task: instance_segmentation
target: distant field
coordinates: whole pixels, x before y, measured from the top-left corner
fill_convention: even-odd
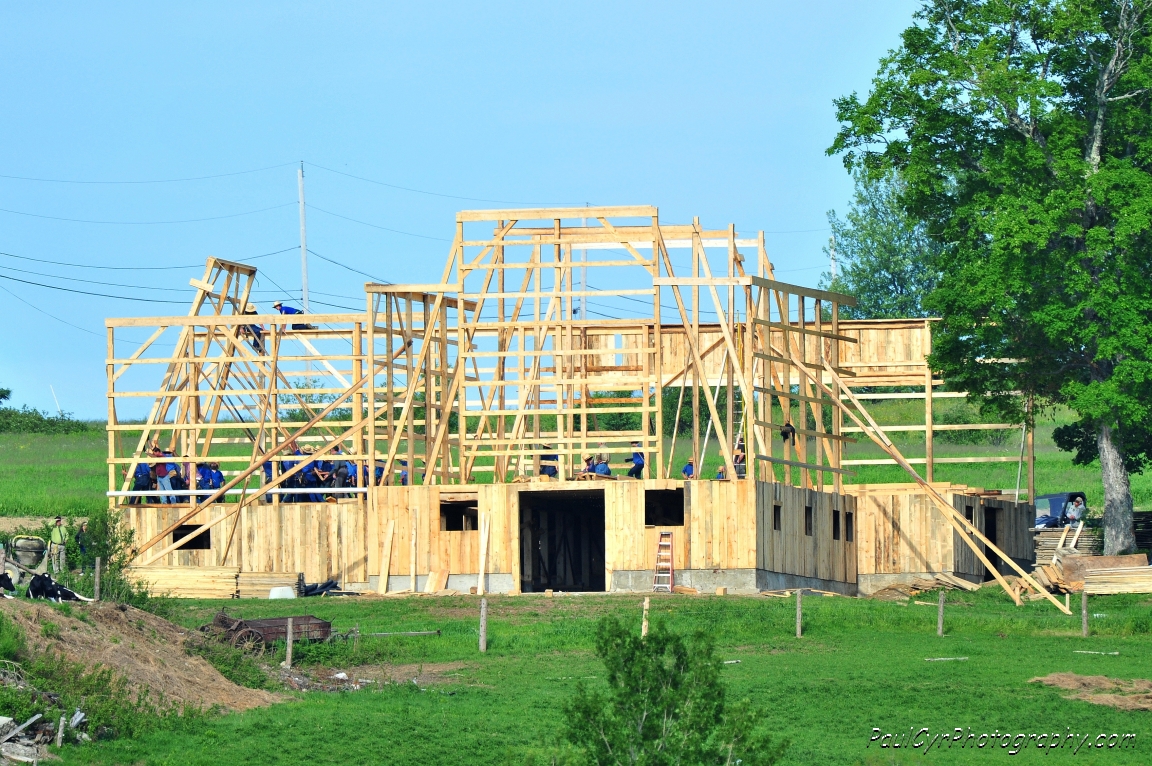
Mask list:
[[[106,436],[98,432],[58,436],[30,434],[0,434],[0,516],[85,515],[106,504]],[[1099,465],[1073,467],[1070,454],[1059,451],[1051,441],[1053,427],[1070,419],[1066,410],[1047,413],[1037,428],[1035,443],[1038,494],[1072,490],[1086,491],[1091,509],[1102,508],[1103,498]],[[937,464],[934,478],[989,489],[1011,490],[1016,486],[1017,466],[1015,462],[983,464]],[[1019,430],[1005,433],[1000,443],[958,444],[936,440],[935,457],[986,455],[1018,457],[1020,446]],[[917,402],[887,401],[873,405],[870,410],[881,425],[914,424],[920,416]],[[857,466],[855,475],[846,476],[846,483],[908,482],[906,475],[896,466]],[[923,434],[894,432],[893,440],[908,458],[924,456]],[[1152,476],[1145,474],[1132,476],[1133,493],[1137,507],[1152,508]],[[866,459],[884,457],[882,451],[859,435],[860,443],[847,445],[845,458]],[[722,462],[714,436],[709,442],[700,475],[713,478]],[[677,442],[672,474],[677,477],[689,454],[690,439],[682,434]],[[240,445],[227,445],[233,454],[246,454],[248,449]],[[623,462],[629,455],[616,453],[611,456],[614,465]],[[478,482],[490,481],[491,473],[478,473]],[[1027,476],[1021,476],[1021,492],[1026,492]],[[937,417],[946,416],[947,410],[940,410]]]

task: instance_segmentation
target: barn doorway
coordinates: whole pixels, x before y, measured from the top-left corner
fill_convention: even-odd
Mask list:
[[[1000,548],[1000,543],[997,533],[997,521],[998,509],[985,506],[983,511],[985,526],[983,531],[985,536],[992,543]],[[994,552],[990,549],[986,549],[985,553],[989,561],[994,567],[995,571],[999,571],[1003,560]],[[990,581],[995,579],[993,572],[985,567],[984,581]]]
[[[602,592],[606,590],[604,553],[605,539],[605,504],[603,490],[578,490],[574,491],[529,491],[519,493],[521,536],[521,588],[523,592],[541,592],[545,590],[576,592]]]

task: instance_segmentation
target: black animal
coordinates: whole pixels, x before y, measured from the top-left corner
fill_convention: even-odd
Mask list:
[[[795,427],[790,423],[785,423],[781,430],[781,435],[782,441],[787,442],[791,439],[795,444],[796,431]]]
[[[0,576],[0,589],[7,591],[14,591],[15,588],[10,575],[6,570]]]
[[[90,601],[56,582],[48,574],[37,574],[30,581],[26,595],[29,599],[44,599],[58,602],[67,601]]]

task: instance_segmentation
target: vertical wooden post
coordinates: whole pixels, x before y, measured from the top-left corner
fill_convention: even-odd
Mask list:
[[[411,515],[410,552],[410,590],[413,594],[418,592],[417,585],[417,537],[418,533],[417,516],[417,510],[413,507],[410,511]],[[409,463],[409,467],[413,464]]]
[[[294,635],[293,617],[287,618],[286,633],[286,658],[282,666],[288,669],[292,668],[292,659]]]
[[[482,597],[480,607],[479,638],[479,651],[485,654],[487,647],[487,599]]]
[[[650,603],[650,597],[645,597],[643,603],[643,611],[641,637],[646,637],[648,633],[648,629],[649,623],[648,618]]]
[[[1082,594],[1082,636],[1087,637],[1089,633],[1088,620],[1088,596],[1085,590]]]
[[[1027,463],[1028,477],[1027,492],[1028,490],[1028,503],[1035,505],[1036,501],[1035,486],[1035,462],[1034,439],[1034,426],[1028,428],[1026,434]],[[1032,405],[1030,400],[1029,405],[1029,411],[1031,414]]]
[[[102,561],[101,557],[96,557],[95,561],[94,584],[94,600],[99,601],[101,596],[100,592],[101,586],[101,567]],[[2,570],[2,561],[0,561],[0,570]]]
[[[796,589],[796,638],[802,638],[802,589]]]
[[[928,482],[934,481],[934,455],[933,374],[931,369],[925,361],[925,477]],[[929,323],[925,319],[925,354],[930,353],[931,342],[930,327]]]
[[[56,747],[58,748],[62,747],[63,741],[64,729],[66,722],[66,718],[63,714],[59,719],[59,723],[56,735]]]
[[[938,607],[938,619],[937,630],[938,636],[943,637],[944,633],[944,615],[945,591],[942,589],[939,594]]]
[[[487,553],[491,521],[491,513],[487,512],[480,517],[480,531],[479,572],[478,576],[477,593],[484,596],[486,587]]]

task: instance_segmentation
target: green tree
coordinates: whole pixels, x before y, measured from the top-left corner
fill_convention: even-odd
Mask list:
[[[868,98],[862,103],[855,94],[836,101],[841,128],[829,152],[843,154],[846,166],[875,176],[898,171],[907,185],[900,195],[907,212],[925,222],[932,237],[945,245],[938,261],[943,277],[925,305],[942,316],[930,362],[957,388],[973,392],[984,408],[1021,416],[1023,400],[1065,403],[1077,411],[1094,436],[1103,476],[1105,549],[1110,554],[1134,548],[1129,471],[1142,468],[1144,454],[1125,454],[1152,422],[1152,167],[1152,54],[1150,50],[1148,0],[937,0],[924,2],[897,48],[882,59]]]
[[[745,764],[749,766],[767,766],[778,761],[788,743],[775,744],[757,727],[759,716],[747,700],[728,705],[720,674],[722,665],[716,657],[712,641],[702,633],[687,641],[656,622],[647,637],[642,638],[611,617],[602,619],[597,630],[596,653],[605,665],[609,690],[607,696],[578,685],[574,699],[564,707],[566,740],[580,750],[586,762],[599,766],[633,764],[648,766],[714,764]]]
[[[939,278],[933,260],[942,247],[928,235],[926,224],[908,214],[900,202],[905,185],[896,172],[876,177],[859,169],[853,173],[855,188],[853,199],[845,218],[839,218],[834,210],[827,214],[832,233],[838,272],[834,278],[829,272],[823,275],[821,287],[855,296],[858,302],[856,307],[841,306],[841,316],[852,319],[897,318],[928,316],[922,299],[934,289]]]

